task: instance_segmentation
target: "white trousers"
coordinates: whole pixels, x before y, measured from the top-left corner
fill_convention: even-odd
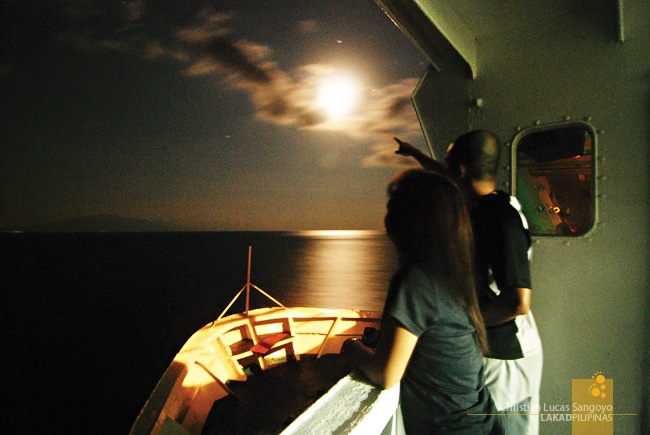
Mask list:
[[[484,371],[486,384],[499,413],[504,415],[501,420],[506,430],[506,435],[537,435],[539,430],[540,389],[543,363],[543,354],[540,348],[538,352],[517,360],[503,360],[488,358],[484,358]]]

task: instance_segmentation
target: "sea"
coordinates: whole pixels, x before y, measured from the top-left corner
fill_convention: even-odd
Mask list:
[[[286,306],[309,306],[382,310],[389,279],[397,269],[397,258],[388,237],[381,231],[302,231],[298,232],[29,233],[0,233],[1,310],[3,419],[0,431],[4,434],[78,433],[83,434],[127,434],[139,411],[174,356],[192,333],[218,317],[236,295],[249,281]],[[254,289],[250,300],[251,308],[274,306],[273,302]],[[239,297],[226,314],[244,311],[246,297]]]

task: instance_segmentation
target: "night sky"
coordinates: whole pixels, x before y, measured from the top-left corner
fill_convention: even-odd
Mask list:
[[[0,111],[0,230],[29,230],[49,223],[89,216],[115,216],[159,222],[190,231],[348,229],[382,229],[386,186],[393,174],[410,162],[395,155],[394,135],[427,149],[409,98],[426,66],[424,58],[372,0],[322,1],[318,0],[150,1],[102,1],[96,0],[52,1],[0,0]],[[348,97],[355,97],[346,108],[324,102],[344,103]],[[336,94],[343,82],[348,88],[342,95]]]

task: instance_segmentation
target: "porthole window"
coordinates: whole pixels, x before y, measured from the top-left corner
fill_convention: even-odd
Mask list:
[[[518,198],[528,222],[532,236],[557,236],[574,237],[586,234],[593,228],[596,220],[595,170],[594,161],[596,142],[596,133],[591,125],[583,122],[576,122],[540,127],[533,127],[520,131],[512,141],[513,163],[513,194]]]

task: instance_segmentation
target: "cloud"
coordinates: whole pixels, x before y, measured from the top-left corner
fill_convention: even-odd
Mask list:
[[[125,8],[125,17],[128,22],[137,22],[141,20],[144,14],[144,7],[145,9],[144,1],[140,0],[136,0],[134,1],[130,1],[124,2]]]
[[[306,36],[314,34],[319,31],[319,27],[318,23],[314,20],[302,20],[297,23],[296,28],[298,35],[302,36]]]
[[[298,128],[319,131],[336,131],[347,135],[354,139],[373,143],[372,148],[377,156],[366,159],[364,164],[368,166],[403,166],[405,158],[387,158],[380,154],[389,147],[393,153],[395,144],[391,137],[398,135],[408,140],[421,134],[420,126],[411,103],[411,95],[417,84],[417,78],[405,79],[381,88],[359,90],[359,105],[357,111],[343,120],[329,120],[316,104],[318,88],[326,78],[341,72],[331,66],[323,64],[303,65],[291,73],[283,71],[271,59],[273,52],[269,47],[242,40],[235,40],[225,33],[200,39],[200,43],[190,44],[196,60],[189,62],[186,74],[193,75],[221,74],[234,87],[247,90],[257,109],[256,116],[263,121],[283,125],[292,125]]]
[[[392,137],[397,135],[406,140],[421,136],[421,130],[410,100],[411,94],[418,82],[415,78],[405,79],[387,86],[360,90],[358,110],[343,120],[329,120],[315,104],[319,85],[327,76],[338,73],[333,67],[322,64],[305,65],[292,71],[283,71],[273,59],[273,50],[266,45],[235,38],[229,26],[232,15],[216,12],[208,7],[198,8],[190,14],[185,10],[185,19],[179,24],[170,17],[162,18],[149,12],[144,1],[138,0],[123,2],[110,7],[88,0],[81,0],[65,11],[68,18],[78,24],[75,28],[84,30],[74,35],[69,32],[63,35],[67,41],[84,50],[99,48],[128,53],[147,59],[166,58],[183,64],[185,76],[212,76],[248,93],[256,108],[256,117],[265,122],[318,131],[335,131],[367,143],[372,154],[363,161],[364,166],[403,166],[407,160],[394,154],[395,144]],[[296,32],[302,36],[318,33],[318,24],[311,19],[296,23]]]

